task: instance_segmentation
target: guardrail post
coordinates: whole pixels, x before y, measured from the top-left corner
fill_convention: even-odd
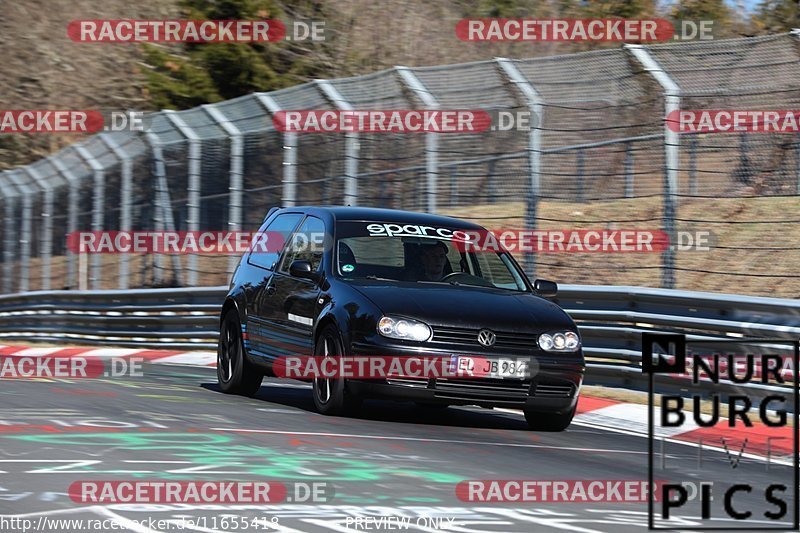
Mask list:
[[[103,231],[105,207],[105,169],[96,159],[84,146],[77,144],[74,149],[93,171],[94,188],[93,192],[92,223],[92,231],[98,232]],[[100,254],[92,254],[89,279],[91,289],[100,289],[101,258]]]
[[[624,173],[625,187],[625,198],[633,198],[634,194],[634,178],[633,171],[634,163],[633,146],[632,142],[626,142],[625,147]]]
[[[675,260],[673,246],[676,242],[675,214],[677,207],[678,179],[679,167],[679,133],[671,129],[665,120],[664,127],[665,153],[664,229],[668,236],[670,244],[662,254],[663,260],[662,280],[661,284],[663,288],[674,288],[675,284],[674,264]],[[650,53],[648,49],[641,45],[626,44],[625,47],[651,76],[656,80],[663,90],[665,101],[665,119],[672,113],[680,110],[681,100],[681,91],[679,86]]]
[[[40,249],[41,267],[41,290],[51,290],[51,267],[53,236],[53,215],[54,193],[52,186],[48,185],[44,179],[35,168],[30,165],[24,168],[43,193],[44,198],[41,216],[42,220]]]
[[[282,183],[282,197],[281,202],[282,206],[289,207],[297,205],[297,144],[298,140],[296,132],[283,132],[283,138]],[[271,97],[267,94],[263,93],[257,93],[256,96],[259,101],[273,117],[277,113],[282,110],[279,104]]]
[[[425,139],[427,188],[426,194],[427,202],[427,211],[431,213],[437,213],[438,165],[438,149],[439,135],[432,132],[427,132]],[[400,66],[396,66],[395,69],[399,75],[403,83],[414,92],[418,99],[422,102],[426,109],[435,110],[440,108],[438,101],[413,72],[408,67]]]
[[[68,235],[77,231],[78,211],[79,179],[70,171],[59,157],[50,157],[49,159],[53,165],[65,178],[69,182],[68,203],[67,232]],[[78,256],[67,248],[67,287],[74,289],[77,285],[77,262]]]
[[[200,229],[200,211],[202,147],[201,138],[183,120],[180,116],[173,111],[165,111],[165,116],[187,140],[189,145],[188,158],[187,203],[187,230],[194,233]],[[198,259],[197,254],[190,254],[188,259],[186,284],[193,287],[198,285]]]
[[[243,212],[243,157],[244,145],[242,132],[231,122],[224,115],[221,111],[212,105],[206,104],[201,106],[211,118],[228,134],[230,141],[230,163],[229,178],[230,182],[229,187],[230,192],[229,203],[228,229],[233,232],[242,230]],[[230,255],[228,265],[228,276],[232,275],[239,261],[239,257],[235,255]]]
[[[529,186],[525,217],[525,230],[535,230],[537,226],[537,213],[540,194],[541,158],[541,138],[543,119],[543,107],[544,101],[540,94],[522,73],[513,61],[505,58],[495,58],[502,74],[521,92],[525,99],[530,113],[532,126],[528,136]],[[529,252],[524,255],[525,268],[532,280],[536,278],[535,255]]]
[[[351,132],[345,133],[345,180],[344,201],[345,205],[350,205],[354,206],[358,204],[358,177],[359,137],[357,133]],[[341,111],[353,111],[353,107],[346,101],[335,87],[327,80],[317,79],[315,83],[325,97],[330,101]]]

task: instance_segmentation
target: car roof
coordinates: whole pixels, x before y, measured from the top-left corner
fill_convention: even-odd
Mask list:
[[[462,219],[426,213],[389,209],[362,207],[339,206],[331,207],[310,206],[294,207],[293,210],[304,211],[309,214],[329,213],[336,221],[369,221],[438,226],[465,229],[484,229],[479,225]]]

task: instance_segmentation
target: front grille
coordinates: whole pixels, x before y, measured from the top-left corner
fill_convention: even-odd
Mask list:
[[[573,384],[553,384],[539,383],[532,386],[531,395],[537,397],[566,398],[570,398],[573,396],[575,388]]]
[[[455,345],[485,349],[487,349],[478,342],[478,334],[481,329],[465,328],[445,327],[433,326],[433,336],[430,342],[440,344]],[[491,348],[497,348],[515,350],[526,350],[535,351],[537,348],[538,334],[504,332],[502,331],[495,331],[496,337],[496,342]]]
[[[421,388],[427,388],[429,382],[428,378],[400,377],[387,377],[386,382],[391,385],[398,385],[414,387]]]
[[[567,382],[540,382],[525,380],[478,378],[472,379],[453,379],[437,378],[434,384],[434,393],[437,398],[443,398],[484,400],[502,403],[515,403],[524,402],[527,397],[548,398],[557,399],[572,398],[577,390],[574,384]]]
[[[438,378],[435,382],[434,388],[436,397],[441,398],[464,398],[516,402],[523,401],[528,395],[530,388],[530,381],[480,378],[470,379],[454,379]]]

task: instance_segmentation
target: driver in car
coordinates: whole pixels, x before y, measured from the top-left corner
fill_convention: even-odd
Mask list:
[[[418,278],[421,281],[439,281],[446,275],[445,268],[448,260],[447,256],[448,252],[448,248],[446,244],[440,241],[438,241],[433,244],[420,246],[420,259],[422,268]]]

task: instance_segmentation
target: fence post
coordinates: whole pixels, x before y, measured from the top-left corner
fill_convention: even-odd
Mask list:
[[[78,213],[78,199],[80,180],[68,169],[63,161],[58,157],[50,157],[49,159],[55,168],[65,177],[69,184],[68,202],[67,235],[77,231]],[[70,289],[74,289],[77,285],[77,260],[78,256],[67,248],[68,273],[67,274],[67,285]]]
[[[145,137],[151,149],[153,156],[153,170],[156,180],[156,184],[154,214],[154,220],[155,230],[159,231],[163,231],[168,223],[167,218],[171,218],[171,207],[164,193],[164,189],[166,186],[166,170],[164,159],[163,151],[160,140],[153,132],[147,132]],[[165,270],[163,254],[154,253],[153,283],[156,287],[163,284]]]
[[[15,237],[15,222],[14,211],[16,202],[20,195],[19,190],[7,181],[9,172],[4,170],[0,176],[0,191],[2,191],[4,207],[4,251],[3,280],[2,284],[3,292],[7,294],[13,291],[12,281],[13,279],[13,263],[15,256],[16,245],[18,241]]]
[[[663,253],[662,288],[674,288],[675,284],[674,264],[675,260],[673,246],[676,242],[675,214],[677,207],[678,177],[679,167],[679,137],[678,132],[671,129],[665,119],[664,126],[665,154],[664,229],[668,236],[670,244]],[[657,82],[661,86],[665,100],[665,118],[669,117],[671,113],[679,111],[681,103],[681,92],[680,87],[655,59],[645,46],[626,44],[625,46],[642,66]]]
[[[490,205],[496,203],[496,194],[497,196],[495,176],[496,160],[492,159],[487,162],[487,185],[488,201]]]
[[[187,206],[187,230],[194,233],[200,229],[200,213],[202,146],[200,137],[185,122],[180,116],[173,111],[164,111],[166,117],[184,137],[189,144],[188,157]],[[198,285],[198,259],[197,254],[189,254],[188,259],[186,285],[193,287]]]
[[[230,141],[230,183],[229,188],[230,192],[228,222],[228,229],[233,232],[242,230],[243,220],[243,159],[244,145],[242,132],[218,109],[212,105],[206,104],[202,106],[206,113],[228,134]],[[227,274],[231,277],[238,264],[239,259],[236,255],[230,255]]]
[[[696,136],[691,136],[689,140],[689,166],[688,170],[689,174],[689,189],[690,195],[697,195],[698,191],[697,180],[697,146],[698,142]]]
[[[30,264],[32,229],[32,204],[34,191],[26,180],[24,180],[17,175],[17,171],[11,171],[7,173],[8,178],[16,185],[22,196],[22,219],[19,237],[20,249],[19,272],[19,292],[25,292],[29,290],[30,280]]]
[[[632,142],[626,142],[626,149],[624,167],[625,193],[625,198],[633,198],[634,194],[634,181],[633,168],[634,164],[633,147]]]
[[[433,213],[437,212],[438,165],[438,148],[439,138],[438,134],[431,132],[427,132],[425,139],[427,189],[426,193],[427,203],[426,207],[428,212]],[[403,83],[414,92],[418,99],[422,102],[426,109],[433,110],[439,109],[439,103],[433,95],[418,78],[408,67],[400,66],[395,66],[395,69],[398,73]]]
[[[797,178],[796,194],[800,195],[800,134],[795,138],[795,142],[796,172],[797,173],[796,180]]]
[[[93,179],[94,185],[92,211],[92,231],[98,232],[102,231],[104,223],[105,205],[105,169],[97,160],[83,145],[77,144],[74,149],[93,171]],[[101,254],[93,254],[91,257],[90,276],[90,288],[95,290],[100,288]]]
[[[120,202],[120,225],[119,229],[122,231],[128,231],[132,230],[132,158],[113,138],[109,133],[102,133],[98,136],[108,147],[114,154],[120,162],[121,167]],[[129,281],[130,275],[129,260],[129,254],[121,254],[119,261],[119,289],[124,290],[128,289],[130,285]],[[72,194],[72,188],[69,193]]]
[[[515,85],[525,98],[531,117],[532,128],[529,132],[528,140],[529,180],[529,187],[525,217],[525,227],[529,230],[535,230],[537,225],[537,214],[540,189],[541,138],[543,119],[543,107],[544,101],[540,94],[522,73],[513,61],[505,58],[495,58],[502,72],[509,82]],[[535,279],[536,275],[535,255],[528,251],[525,255],[525,267],[531,279]]]
[[[297,151],[298,133],[288,131],[283,133],[282,186],[281,206],[289,207],[297,205]],[[282,110],[279,104],[270,95],[263,93],[256,93],[256,97],[269,113],[273,116]]]
[[[457,177],[457,167],[451,166],[449,170],[450,199],[450,207],[456,207],[458,203],[458,197],[459,191]]]
[[[41,215],[42,221],[40,249],[41,269],[41,290],[50,290],[51,286],[51,267],[53,236],[53,222],[54,192],[52,186],[48,184],[41,175],[31,164],[24,168],[42,192],[43,190],[44,201]]]
[[[585,202],[585,187],[584,164],[584,148],[578,148],[576,152],[576,170],[577,192],[577,201],[581,203]]]
[[[345,187],[344,198],[345,204],[354,206],[358,204],[358,184],[357,177],[358,171],[359,139],[358,134],[353,132],[347,132],[345,138]],[[328,80],[316,79],[315,83],[325,97],[330,101],[341,111],[352,111],[353,107],[346,101],[335,87]]]

